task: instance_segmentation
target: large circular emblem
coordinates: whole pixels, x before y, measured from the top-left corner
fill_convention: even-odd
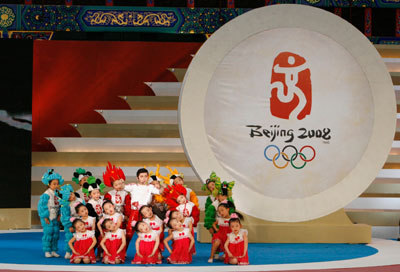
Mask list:
[[[222,27],[202,46],[190,65],[183,84],[179,107],[180,129],[185,151],[196,173],[204,180],[213,170],[224,180],[235,180],[234,197],[237,207],[243,212],[266,220],[292,222],[309,220],[323,216],[342,208],[364,191],[373,180],[384,163],[392,144],[396,121],[396,103],[390,76],[380,56],[363,34],[341,18],[317,8],[297,5],[278,5],[254,10],[236,18]]]

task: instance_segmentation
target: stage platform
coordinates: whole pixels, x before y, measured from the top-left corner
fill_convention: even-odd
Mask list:
[[[193,258],[193,263],[189,265],[175,265],[167,264],[164,259],[163,264],[154,266],[134,265],[129,264],[135,253],[134,247],[129,248],[127,256],[127,263],[122,265],[105,265],[100,263],[87,265],[74,265],[62,258],[52,258],[46,259],[43,255],[41,248],[41,240],[42,232],[38,230],[29,230],[25,231],[0,231],[0,271],[18,270],[23,271],[130,271],[168,271],[178,272],[183,271],[279,271],[348,271],[382,271],[386,272],[395,271],[400,271],[400,242],[392,240],[372,239],[371,243],[366,245],[362,244],[274,244],[270,243],[264,244],[259,243],[249,244],[249,252],[250,266],[238,266],[226,265],[217,260],[211,264],[207,263],[211,245],[207,244],[196,243],[197,254]],[[59,244],[59,254],[64,254],[63,232],[61,232]],[[164,251],[165,256],[169,255]]]

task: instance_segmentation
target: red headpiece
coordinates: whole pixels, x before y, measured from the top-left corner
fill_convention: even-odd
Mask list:
[[[172,186],[168,185],[167,188],[164,189],[163,195],[165,198],[165,202],[168,206],[170,210],[175,210],[178,205],[179,205],[176,200],[177,200],[178,196],[183,195],[187,196],[186,195],[186,191],[187,192],[185,187],[181,185],[174,185]]]
[[[126,178],[122,169],[117,167],[109,162],[108,161],[108,165],[106,168],[106,172],[103,173],[103,181],[106,186],[111,187],[113,182],[120,179],[126,180]]]

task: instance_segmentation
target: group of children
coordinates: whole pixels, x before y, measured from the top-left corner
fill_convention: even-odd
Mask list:
[[[127,249],[135,232],[138,238],[134,244],[136,252],[131,264],[162,264],[162,251],[168,251],[169,255],[166,259],[169,264],[188,264],[192,262],[192,256],[196,253],[193,228],[197,226],[200,212],[197,196],[191,189],[184,186],[183,174],[169,168],[169,176],[160,176],[158,167],[155,174],[144,168],[137,170],[137,183],[125,184],[125,175],[122,169],[109,163],[103,175],[103,181],[92,176],[91,172],[78,168],[71,179],[81,187],[75,192],[70,184],[63,185],[64,179],[51,168],[43,175],[42,182],[49,187],[41,196],[38,205],[38,210],[43,230],[42,240],[45,257],[60,257],[57,246],[59,237],[60,221],[63,226],[65,234],[65,258],[76,264],[102,262],[108,264],[119,264],[125,262]],[[248,246],[247,231],[242,228],[241,221],[242,217],[235,209],[232,197],[232,189],[234,182],[221,182],[219,177],[213,172],[202,188],[209,194],[205,207],[205,220],[204,225],[212,235],[212,248],[208,262],[212,262],[216,259],[221,259],[228,264],[248,264]],[[103,191],[106,186],[113,188],[103,196]],[[164,230],[169,234],[164,238]]]

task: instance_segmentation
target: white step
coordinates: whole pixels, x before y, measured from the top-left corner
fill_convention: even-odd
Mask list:
[[[400,141],[393,141],[392,146],[392,148],[390,152],[390,155],[400,155]],[[397,122],[399,123],[399,122],[399,118]],[[397,125],[400,126],[399,124]]]
[[[382,58],[385,64],[386,65],[389,72],[400,72],[400,58]]]
[[[384,183],[385,184],[400,184],[400,169],[382,169],[378,174],[373,183],[376,184]]]
[[[57,152],[149,152],[160,153],[164,152],[169,153],[180,153],[184,152],[181,142],[179,138],[103,138],[105,137],[100,138],[70,137],[49,137],[45,139],[50,141],[56,149]],[[393,141],[390,155],[400,155],[400,141]]]
[[[50,167],[52,166],[46,167],[40,167],[36,166],[31,168],[31,181],[39,181],[47,170],[47,169],[54,168],[55,172],[59,173],[62,176],[67,180],[71,180],[74,172],[79,167]],[[184,175],[184,179],[187,180],[194,181],[199,180],[193,171],[191,167],[175,167],[171,165],[171,169],[175,169]],[[128,181],[132,181],[136,180],[136,172],[141,167],[121,167]],[[102,175],[106,168],[106,164],[104,167],[85,167],[84,169],[91,172],[93,176],[97,177],[102,179]],[[169,170],[161,166],[160,171],[160,175],[166,176],[169,174]],[[156,172],[156,167],[147,167],[148,171]]]
[[[182,82],[143,82],[147,85],[152,89],[156,96],[179,96],[180,94],[180,90],[182,86]]]
[[[58,152],[148,152],[159,153],[163,152],[172,153],[176,152],[180,153],[184,152],[179,138],[99,138],[67,137],[54,137],[50,138],[47,138],[54,146]]]
[[[366,198],[358,198],[353,201],[346,206],[344,210],[358,211],[356,210],[365,211],[385,211],[400,212],[400,198],[390,197],[370,197]]]
[[[396,127],[399,128],[400,128],[400,113],[397,113],[396,118],[397,116],[396,123]]]
[[[377,178],[395,179],[400,179],[400,169],[383,169],[381,170],[380,170],[377,176]],[[399,182],[400,184],[400,181]]]
[[[395,94],[397,102],[399,99],[400,101],[400,85],[394,85]]]
[[[107,124],[178,124],[177,110],[96,110],[105,120]]]
[[[180,90],[182,86],[182,82],[145,82],[153,91],[157,96],[179,96],[180,94]],[[400,85],[394,85],[394,89],[396,93],[396,98],[400,100]]]

